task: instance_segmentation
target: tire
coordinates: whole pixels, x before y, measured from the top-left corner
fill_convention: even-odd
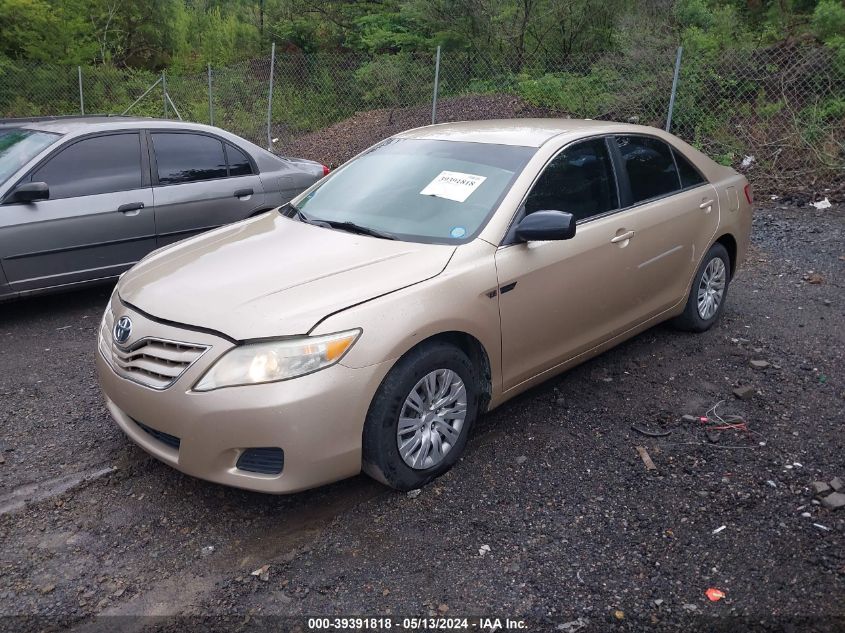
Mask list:
[[[728,252],[722,244],[716,243],[709,250],[703,260],[694,278],[687,301],[684,312],[673,320],[672,324],[678,329],[685,331],[700,333],[710,329],[721,316],[727,297],[732,274]],[[722,270],[722,278],[723,288],[715,309],[711,314],[706,308],[703,313],[699,306],[699,292],[707,289],[702,287],[702,280],[707,272],[710,279],[719,278],[718,270]],[[712,284],[708,289],[713,290]]]
[[[463,452],[471,429],[479,414],[479,400],[480,384],[478,370],[459,348],[444,342],[433,342],[412,350],[398,361],[382,382],[370,406],[363,430],[363,470],[373,478],[397,490],[407,491],[422,487],[449,470]],[[442,401],[460,393],[457,378],[463,383],[465,398],[457,396],[447,415],[453,418],[448,421],[434,415],[437,411],[426,413],[431,418],[419,419],[419,435],[421,448],[425,446],[425,437],[429,438],[430,455],[412,467],[400,453],[399,441],[418,437],[415,430],[408,427],[408,421],[415,415],[408,402],[414,389],[418,387],[425,395],[425,384],[419,387],[423,379],[433,374],[441,381],[435,383],[439,389],[449,384],[449,388],[438,401]],[[437,429],[446,430],[443,425],[455,425],[463,401],[465,404],[465,416],[456,435],[450,433],[451,441]],[[406,413],[403,438],[398,435],[400,416]],[[440,438],[441,454],[435,448],[435,432]],[[427,466],[428,461],[433,461],[439,457],[439,461]],[[421,451],[415,455],[420,460]]]

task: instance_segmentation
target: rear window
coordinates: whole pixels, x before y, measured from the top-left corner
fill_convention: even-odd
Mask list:
[[[42,151],[60,138],[59,134],[20,128],[0,129],[0,187],[20,169]]]
[[[224,154],[222,141],[209,136],[186,133],[156,133],[151,134],[156,160],[159,183],[165,185],[200,181],[227,177],[228,173],[226,159]]]
[[[667,144],[657,138],[634,136],[617,136],[616,139],[629,179],[633,201],[635,203],[669,194],[680,189],[680,180],[671,150]]]

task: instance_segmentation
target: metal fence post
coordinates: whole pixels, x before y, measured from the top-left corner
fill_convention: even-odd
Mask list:
[[[271,125],[274,77],[275,57],[275,43],[273,41],[271,51],[271,62],[269,80],[268,110],[267,113],[267,144],[268,152],[272,148]]]
[[[431,119],[432,125],[436,123],[437,102],[439,86],[439,74],[441,54],[441,46],[438,44],[436,52],[435,71],[432,104],[432,115]]]
[[[84,99],[83,92],[82,75],[81,66],[78,66],[78,81],[79,93],[80,107],[81,115],[85,115]]]
[[[162,76],[161,76],[163,92],[164,117],[166,120],[168,117],[168,113],[167,92],[166,75],[166,71],[162,71]]]
[[[678,82],[683,49],[683,47],[679,45],[677,52],[670,98],[666,126],[665,131],[670,132],[671,130],[672,119]]]
[[[210,125],[214,125],[213,99],[212,96],[212,72],[211,65],[209,62],[207,71],[208,77],[208,92],[209,114],[209,119]]]

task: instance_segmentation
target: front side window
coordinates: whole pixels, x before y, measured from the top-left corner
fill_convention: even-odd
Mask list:
[[[48,185],[51,199],[56,199],[100,194],[139,189],[142,185],[140,137],[138,133],[125,133],[92,137],[75,142],[60,151],[32,174],[31,182],[44,182]]]
[[[669,194],[680,189],[680,180],[671,151],[668,145],[659,139],[640,136],[617,136],[616,141],[629,179],[633,201],[635,203]]]
[[[296,204],[310,221],[349,222],[406,240],[439,243],[462,243],[474,237],[484,226],[517,175],[536,152],[536,148],[457,141],[410,139],[388,139],[323,180]]]
[[[47,147],[55,142],[60,138],[60,134],[32,130],[21,128],[13,128],[0,131],[0,187],[20,169]]]
[[[611,164],[611,159],[604,139],[598,138],[578,143],[563,150],[549,163],[527,197],[525,205],[526,214],[541,210],[556,210],[570,213],[578,220],[582,220],[611,211],[619,207],[617,190]]]
[[[226,160],[221,140],[209,136],[186,133],[176,133],[154,132],[151,135],[155,154],[159,184],[164,185],[195,182],[226,177],[228,173]]]

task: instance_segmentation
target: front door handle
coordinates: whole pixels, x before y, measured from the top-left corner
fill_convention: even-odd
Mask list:
[[[118,208],[118,212],[122,213],[128,216],[134,216],[138,215],[140,210],[144,208],[144,202],[135,202],[121,205]]]
[[[628,231],[622,234],[618,235],[611,239],[611,243],[615,243],[614,244],[627,241],[634,237],[636,231]]]
[[[252,188],[247,188],[243,189],[239,189],[234,192],[234,197],[241,198],[253,195],[254,192]]]
[[[712,208],[713,203],[714,205],[714,200],[710,199],[707,199],[703,201],[702,202],[699,206],[700,209],[705,210],[709,213]]]

